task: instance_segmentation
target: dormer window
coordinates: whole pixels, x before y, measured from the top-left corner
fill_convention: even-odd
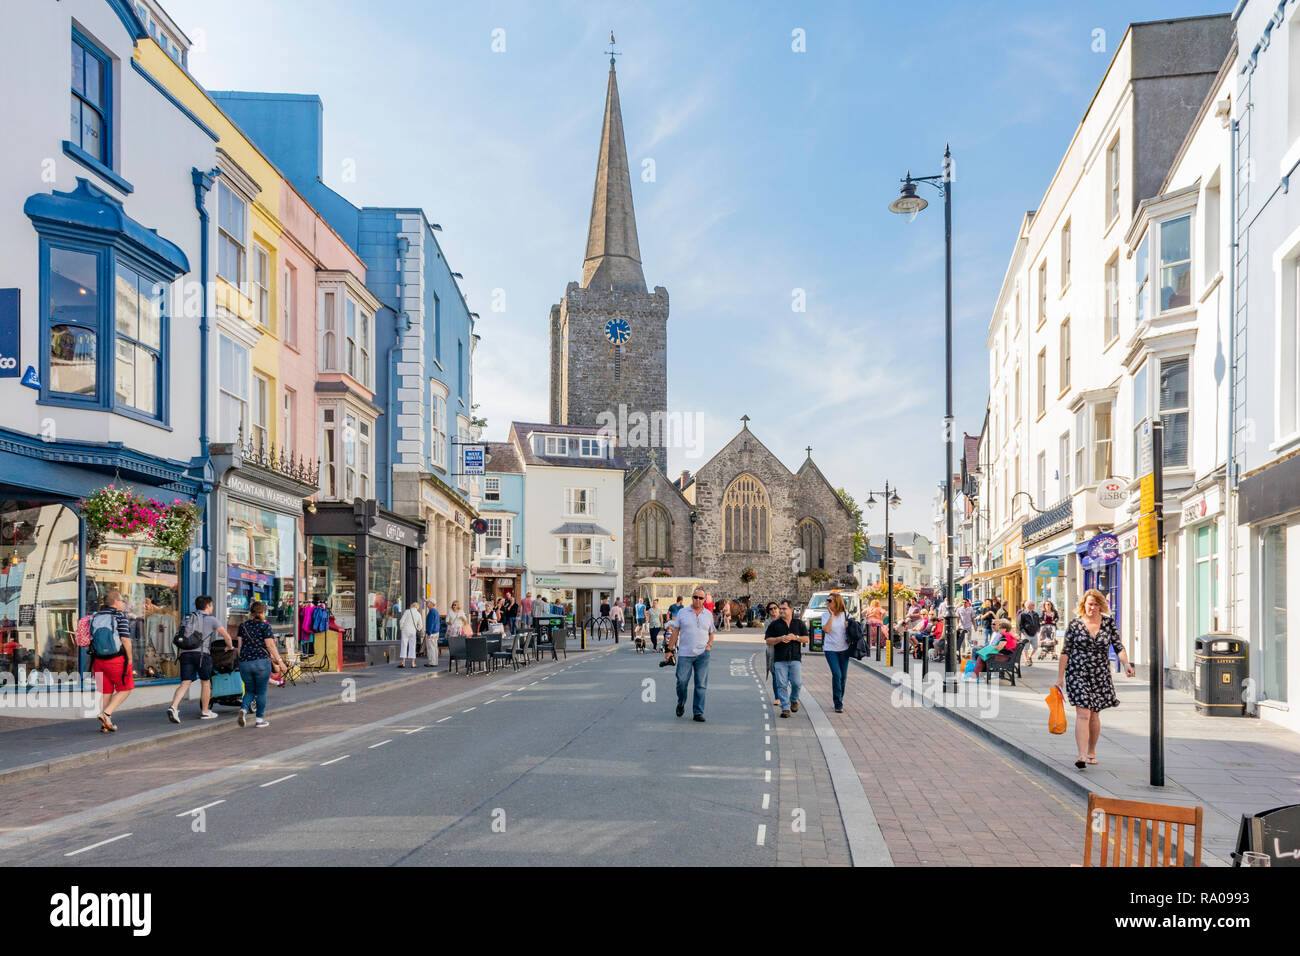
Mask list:
[[[565,457],[569,456],[569,440],[567,436],[556,436],[548,435],[543,437],[542,442],[542,448],[540,453],[549,457]]]

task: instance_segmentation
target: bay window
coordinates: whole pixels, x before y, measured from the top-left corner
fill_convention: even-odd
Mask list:
[[[1191,277],[1190,216],[1184,216],[1160,223],[1160,308],[1162,312],[1191,305]]]
[[[223,181],[218,180],[218,223],[217,275],[236,286],[242,283],[245,271],[247,203]]]
[[[342,441],[342,474],[343,500],[351,500],[357,496],[358,480],[357,482],[358,446],[357,420],[355,415],[345,412],[343,418]]]
[[[232,443],[239,440],[242,432],[247,432],[249,397],[249,354],[247,349],[223,334],[219,342],[219,380],[218,441]]]
[[[321,446],[322,455],[321,462],[321,492],[324,497],[333,499],[338,497],[337,471],[337,459],[338,441],[334,408],[326,407],[321,410],[322,435]]]
[[[557,538],[557,564],[562,566],[569,565],[603,565],[604,557],[604,542],[600,537],[578,536],[564,536]]]
[[[374,495],[373,456],[374,421],[363,417],[345,404],[322,406],[320,411],[321,447],[320,476],[322,497],[348,501],[358,497],[368,499]]]
[[[1136,304],[1135,311],[1136,321],[1139,326],[1148,316],[1147,300],[1149,281],[1149,234],[1139,246],[1136,255]]]
[[[1071,458],[1070,441],[1070,436],[1068,432],[1060,436],[1058,445],[1059,465],[1059,485],[1061,500],[1065,500],[1073,491],[1070,478],[1070,462]]]
[[[1135,473],[1140,470],[1141,454],[1141,437],[1143,425],[1148,421],[1147,371],[1149,362],[1141,366],[1134,376],[1133,381],[1133,469]]]
[[[1092,458],[1092,466],[1090,481],[1095,482],[1101,481],[1112,476],[1113,472],[1112,447],[1112,407],[1110,403],[1097,403],[1092,406],[1092,432],[1091,436]]]
[[[505,560],[510,558],[512,547],[511,538],[512,522],[511,518],[497,517],[486,517],[487,528],[482,538],[480,554],[485,557],[499,558]]]
[[[318,338],[319,371],[346,373],[367,389],[373,388],[374,375],[373,362],[373,313],[367,309],[362,299],[354,296],[340,284],[321,292]]]

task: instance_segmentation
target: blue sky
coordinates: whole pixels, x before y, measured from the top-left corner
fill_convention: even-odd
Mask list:
[[[889,479],[905,500],[890,525],[931,534],[932,499],[943,474],[943,216],[939,201],[911,222],[886,211],[904,172],[938,173],[945,141],[954,153],[954,334],[957,429],[978,432],[988,394],[984,336],[1022,214],[1037,205],[1129,22],[1227,12],[1228,0],[1131,0],[1088,3],[947,3],[598,2],[434,4],[410,1],[166,0],[166,9],[195,42],[189,68],[207,88],[319,93],[325,104],[325,182],[358,204],[419,205],[444,227],[440,240],[480,321],[475,393],[492,439],[503,439],[510,420],[546,420],[549,308],[581,273],[608,66],[608,32],[617,33],[619,84],[646,282],[669,289],[669,405],[700,419],[699,449],[670,453],[670,469],[696,469],[734,434],[744,413],[753,432],[791,468],[799,467],[807,444],[828,478],[860,499]],[[866,514],[873,534],[884,530],[879,508]],[[791,310],[795,289],[805,290],[806,312]],[[795,29],[805,32],[806,53],[791,50]],[[646,158],[654,160],[654,182],[638,177]],[[491,311],[497,289],[504,290],[505,311]],[[491,49],[497,29],[504,30],[505,52]],[[1093,51],[1097,29],[1104,30],[1104,52]],[[350,161],[356,180],[341,178]]]

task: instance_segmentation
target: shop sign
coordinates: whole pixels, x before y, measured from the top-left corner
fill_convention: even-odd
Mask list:
[[[1111,562],[1119,557],[1119,541],[1113,534],[1100,534],[1095,536],[1089,541],[1083,554],[1082,561],[1084,567],[1090,569]]]
[[[15,288],[0,290],[0,378],[19,377],[20,343],[20,290]]]
[[[408,547],[418,547],[418,533],[413,529],[383,518],[375,518],[370,531],[373,536],[404,545]]]
[[[483,445],[463,445],[462,450],[462,474],[469,476],[484,475],[484,459],[485,449]]]
[[[972,557],[963,555],[958,558],[959,567],[963,569],[969,569],[973,566],[973,561]]]
[[[1198,522],[1219,512],[1221,503],[1220,498],[1220,488],[1217,484],[1209,488],[1204,492],[1184,502],[1182,512],[1182,523],[1186,525]]]
[[[1040,559],[1036,564],[1034,570],[1034,575],[1035,579],[1040,579],[1053,578],[1059,576],[1059,560],[1055,557]]]
[[[226,482],[227,491],[232,493],[297,514],[302,512],[302,499],[297,496],[255,483],[236,476],[230,476]]]
[[[1124,534],[1121,540],[1121,551],[1126,552],[1134,550],[1138,544],[1138,531],[1132,531]]]
[[[1004,543],[1004,556],[1003,565],[1008,566],[1021,562],[1023,554],[1023,549],[1019,538]]]
[[[1096,490],[1096,499],[1101,506],[1113,510],[1124,504],[1128,498],[1125,483],[1115,478],[1108,478],[1098,483]]]

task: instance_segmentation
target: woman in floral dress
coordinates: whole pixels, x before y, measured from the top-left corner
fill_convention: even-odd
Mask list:
[[[1077,614],[1067,627],[1058,666],[1058,686],[1076,709],[1075,729],[1078,755],[1074,765],[1081,771],[1088,764],[1098,764],[1095,752],[1101,729],[1100,710],[1119,705],[1110,674],[1108,649],[1113,646],[1128,677],[1134,676],[1134,670],[1121,643],[1114,617],[1110,616],[1107,598],[1098,589],[1088,589],[1078,607]]]

